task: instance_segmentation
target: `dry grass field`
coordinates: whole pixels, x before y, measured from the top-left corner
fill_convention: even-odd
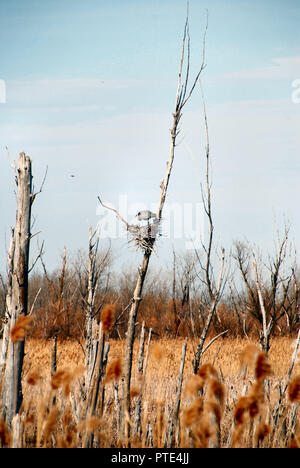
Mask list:
[[[182,348],[184,340],[180,338],[176,340],[165,339],[151,342],[149,359],[147,371],[147,379],[151,380],[155,377],[167,379],[170,384],[177,378],[180,364]],[[208,362],[213,363],[217,370],[221,370],[223,376],[227,378],[238,378],[241,370],[240,356],[249,342],[240,338],[232,339],[224,338],[223,340],[214,342],[204,355],[202,363]],[[24,376],[34,369],[39,371],[45,378],[49,377],[51,369],[51,341],[26,339],[26,354],[24,364]],[[278,379],[284,379],[290,366],[293,349],[292,345],[295,339],[283,337],[278,337],[273,339],[269,353],[268,359],[274,373]],[[57,368],[84,365],[84,353],[78,341],[66,340],[58,343],[57,354]],[[110,340],[109,360],[111,361],[119,357],[122,361],[125,343],[118,340]],[[196,345],[191,339],[188,343],[184,374],[186,378],[193,373],[192,362]],[[135,344],[135,364],[138,345],[138,340]],[[258,342],[250,342],[258,346]]]
[[[24,397],[21,428],[18,433],[19,440],[16,445],[27,447],[73,447],[88,446],[92,437],[94,447],[163,447],[169,445],[172,439],[172,447],[298,447],[300,433],[298,409],[300,397],[299,361],[294,366],[289,386],[280,405],[280,399],[291,363],[294,340],[287,338],[277,338],[272,341],[268,359],[261,353],[257,343],[249,344],[247,340],[226,338],[214,342],[204,355],[199,375],[193,376],[192,362],[196,345],[192,341],[188,341],[183,379],[180,410],[175,430],[170,431],[173,412],[176,405],[176,397],[183,339],[152,341],[150,345],[146,371],[143,385],[137,373],[137,361],[138,341],[134,349],[132,393],[132,411],[130,417],[131,436],[128,440],[120,435],[119,418],[121,395],[120,369],[116,370],[116,363],[122,364],[125,343],[111,339],[106,372],[101,389],[101,408],[95,415],[91,415],[82,398],[81,386],[84,367],[84,353],[79,343],[71,340],[58,342],[57,353],[57,372],[51,379],[51,342],[32,339],[26,340],[26,353],[23,371],[23,387]],[[13,437],[2,423],[0,427],[0,442],[2,446],[11,445]],[[141,399],[141,429],[139,433],[135,432],[135,408],[138,397]]]

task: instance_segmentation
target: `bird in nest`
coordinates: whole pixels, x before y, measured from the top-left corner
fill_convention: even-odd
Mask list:
[[[134,219],[134,221],[150,221],[150,219],[156,219],[156,214],[152,212],[149,210],[141,210],[143,211],[139,211]]]

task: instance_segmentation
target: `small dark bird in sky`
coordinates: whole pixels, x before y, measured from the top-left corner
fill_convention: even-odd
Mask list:
[[[69,176],[73,178],[76,176],[72,174]]]

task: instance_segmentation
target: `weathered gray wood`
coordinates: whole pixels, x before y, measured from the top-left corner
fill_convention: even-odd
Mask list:
[[[10,332],[10,328],[8,325],[9,317],[9,313],[12,309],[12,282],[13,270],[14,248],[15,244],[14,231],[14,227],[11,230],[11,236],[10,245],[8,253],[7,268],[7,282],[6,305],[6,313],[4,318],[5,324],[3,332],[2,349],[0,359],[0,374],[1,380],[3,377],[3,373],[5,369],[5,365],[7,356],[8,347]]]
[[[106,342],[105,346],[103,362],[102,373],[102,377],[104,377],[106,370],[108,360],[108,356],[110,348],[110,346],[109,342]],[[101,393],[101,403],[100,412],[101,416],[102,416],[104,408],[105,392],[105,385],[103,382]]]
[[[102,321],[100,321],[99,328],[98,340],[97,351],[93,373],[91,376],[91,383],[90,387],[86,396],[85,408],[83,414],[87,417],[95,416],[97,409],[100,392],[100,388],[101,382],[103,375],[104,355],[105,345],[105,334],[103,331]],[[87,432],[84,439],[82,444],[83,448],[88,448],[92,447],[93,443],[93,433],[89,433]],[[107,353],[108,353],[109,348],[108,346]]]
[[[21,448],[22,446],[22,436],[21,438],[22,428],[21,415],[19,414],[15,414],[12,420],[12,448]]]
[[[146,374],[147,367],[148,363],[149,352],[151,339],[152,335],[152,328],[149,329],[149,330],[147,346],[145,360],[143,372],[143,385],[144,385]]]
[[[99,327],[99,339],[97,356],[96,361],[95,374],[96,375],[92,376],[94,384],[92,389],[93,391],[92,395],[91,410],[91,415],[95,415],[96,407],[97,407],[100,389],[101,380],[103,376],[104,353],[105,345],[105,334],[103,331],[102,322],[101,320]]]
[[[86,370],[85,387],[87,392],[90,385],[93,372],[93,364],[95,360],[97,348],[97,340],[93,336],[93,331],[96,327],[97,323],[94,317],[95,299],[96,290],[99,278],[99,273],[96,268],[96,263],[98,247],[98,239],[94,242],[95,233],[92,232],[91,226],[89,229],[89,243],[88,266],[88,295],[87,299],[86,322],[86,335],[85,358]]]
[[[120,439],[122,434],[121,433],[121,417],[122,407],[119,395],[119,386],[118,382],[115,382],[114,385],[114,394],[116,409],[117,415],[116,420],[117,424],[116,431],[118,435],[119,440]]]
[[[7,299],[6,322],[4,335],[7,341],[3,346],[7,346],[5,361],[3,393],[3,413],[9,426],[11,425],[14,414],[18,413],[22,400],[22,392],[21,379],[24,354],[24,340],[13,343],[10,336],[11,331],[17,320],[21,314],[27,315],[28,303],[28,271],[30,238],[31,206],[34,199],[32,192],[32,178],[31,159],[23,153],[20,153],[16,173],[17,195],[17,206],[16,223],[11,244],[12,251],[9,252],[8,264],[11,269],[10,274],[10,282]]]
[[[133,300],[129,316],[127,331],[126,336],[126,342],[124,362],[124,372],[125,394],[125,406],[124,410],[130,413],[130,387],[132,367],[133,348],[135,333],[135,326],[139,305],[141,298],[143,287],[148,267],[151,254],[151,250],[145,251],[142,264],[140,268],[136,285],[133,296]]]
[[[145,323],[143,320],[142,326],[140,338],[140,343],[138,359],[138,373],[141,375],[143,372],[144,354],[145,333]]]

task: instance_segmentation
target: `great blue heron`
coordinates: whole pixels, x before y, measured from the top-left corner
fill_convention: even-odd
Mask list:
[[[148,250],[153,248],[154,242],[158,235],[160,235],[160,220],[155,216],[157,215],[149,210],[140,210],[137,214],[133,220],[132,224],[128,226],[128,230],[131,234],[135,243],[140,247]],[[148,223],[145,225],[141,224],[137,225],[136,222],[139,221],[145,221]]]
[[[152,218],[156,219],[156,214],[152,212],[149,210],[141,210],[143,211],[139,211],[136,216],[135,219],[139,221],[148,221]]]

